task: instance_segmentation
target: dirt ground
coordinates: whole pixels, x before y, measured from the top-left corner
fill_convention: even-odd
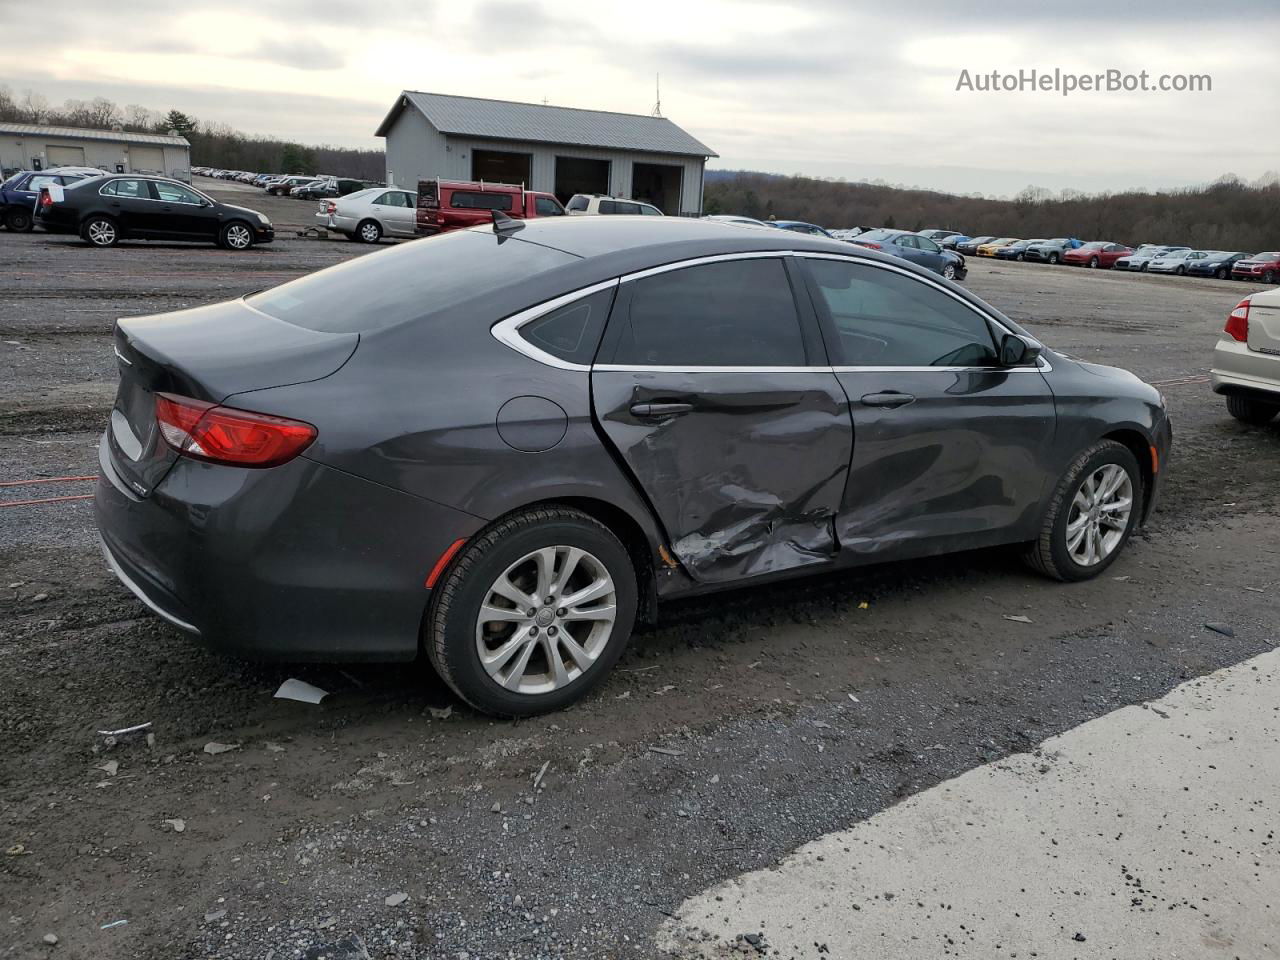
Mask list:
[[[984,551],[673,604],[635,640],[612,678],[589,700],[564,713],[517,723],[493,722],[460,706],[426,666],[253,666],[203,650],[151,615],[103,568],[87,499],[8,507],[5,502],[89,494],[86,480],[27,485],[25,480],[92,475],[116,380],[109,333],[113,319],[231,298],[369,250],[352,242],[291,239],[286,226],[307,223],[315,205],[228,191],[274,217],[281,240],[243,254],[206,247],[138,243],[94,251],[68,238],[0,233],[0,484],[0,525],[0,958],[334,958],[654,957],[654,930],[686,896],[742,871],[767,866],[809,839],[856,822],[930,785],[1268,648],[1276,642],[1280,426],[1250,429],[1233,421],[1205,382],[1212,346],[1228,312],[1249,288],[1237,283],[974,261],[967,285],[1056,347],[1086,359],[1126,366],[1163,389],[1174,421],[1174,451],[1161,511],[1101,580],[1069,586],[1038,580],[1005,551]],[[320,706],[273,699],[274,688],[291,675],[331,691]],[[110,738],[98,732],[146,723],[147,731]],[[1233,637],[1204,629],[1207,622],[1230,624]]]

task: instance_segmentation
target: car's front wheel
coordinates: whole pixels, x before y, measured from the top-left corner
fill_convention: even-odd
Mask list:
[[[1262,275],[1262,282],[1266,284],[1272,284],[1275,280],[1275,271],[1269,270]]]
[[[1228,271],[1224,268],[1220,268],[1215,271],[1214,276],[1216,279],[1223,280],[1228,278]]]
[[[1088,266],[1091,268],[1097,268],[1100,262],[1098,256],[1092,256],[1088,262]]]
[[[1186,267],[1179,265],[1175,271],[1176,275],[1180,276],[1184,276],[1186,273]]]
[[[1264,425],[1270,422],[1280,411],[1280,403],[1269,403],[1251,396],[1235,395],[1227,395],[1226,400],[1227,409],[1231,416],[1240,421],[1252,425]]]
[[[242,221],[232,221],[224,226],[219,236],[219,244],[227,249],[239,251],[247,250],[253,245],[254,239],[253,232],[250,226]]]
[[[359,225],[357,229],[357,235],[361,242],[371,244],[375,244],[379,242],[382,236],[382,229],[379,223],[374,220],[364,220]]]
[[[1060,255],[1055,252],[1051,252],[1048,256],[1048,263],[1052,265],[1057,265],[1060,261]]]
[[[427,624],[425,646],[429,659],[446,683],[465,701],[483,712],[510,717],[527,716],[560,709],[580,699],[607,675],[629,639],[636,615],[638,591],[636,572],[627,549],[610,530],[590,516],[571,508],[551,506],[522,511],[494,524],[467,544],[440,580]]]
[[[954,280],[956,276],[956,266],[952,263],[945,263],[940,274],[948,280]]]
[[[1064,581],[1077,581],[1092,578],[1106,569],[1114,560],[1129,538],[1142,512],[1143,490],[1138,464],[1131,450],[1118,442],[1103,440],[1083,451],[1070,465],[1055,489],[1046,508],[1039,538],[1028,545],[1025,558],[1032,567],[1047,576]]]
[[[110,218],[103,216],[95,216],[90,218],[82,225],[81,236],[88,243],[97,247],[113,247],[119,242],[119,231],[115,222]]]

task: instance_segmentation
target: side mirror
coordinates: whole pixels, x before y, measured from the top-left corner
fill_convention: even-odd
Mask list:
[[[1007,332],[1001,339],[999,353],[1000,366],[1007,367],[1025,366],[1035,364],[1041,354],[1043,347],[1039,342],[1029,337]]]

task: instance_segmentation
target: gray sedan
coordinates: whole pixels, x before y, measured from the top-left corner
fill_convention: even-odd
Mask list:
[[[237,654],[298,660],[412,660],[422,652],[461,699],[484,711],[515,717],[566,707],[600,683],[620,656],[638,619],[652,620],[661,601],[820,572],[1013,543],[1036,571],[1069,582],[1105,572],[1157,501],[1172,436],[1160,393],[1128,372],[1073,359],[1042,346],[1021,326],[959,286],[904,260],[827,238],[678,218],[590,217],[517,221],[495,212],[493,228],[469,228],[357,258],[239,300],[115,324],[120,387],[101,448],[95,510],[108,565],[154,612],[182,631]]]
[[[376,187],[351,193],[344,197],[320,200],[316,218],[320,226],[344,234],[347,238],[367,243],[377,243],[384,237],[416,237],[416,194],[403,189]]]

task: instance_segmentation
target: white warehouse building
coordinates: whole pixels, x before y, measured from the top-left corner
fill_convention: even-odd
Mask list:
[[[604,194],[645,201],[672,215],[699,216],[702,209],[705,160],[718,155],[666,118],[409,91],[403,91],[375,134],[386,138],[387,183],[416,191],[418,180],[435,178],[521,184],[531,190],[553,193],[564,203],[575,193]]]
[[[60,166],[98,167],[109,173],[150,173],[164,175],[190,181],[190,144],[185,138],[175,133],[169,135],[22,123],[0,122],[0,167],[3,171],[45,169]]]

